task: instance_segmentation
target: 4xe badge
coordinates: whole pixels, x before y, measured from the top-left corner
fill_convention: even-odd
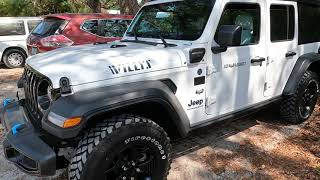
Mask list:
[[[202,100],[190,100],[192,101],[188,104],[188,108],[190,108],[187,110],[197,108],[202,106],[204,101],[205,100],[200,99]]]
[[[109,68],[113,75],[114,74],[119,74],[133,72],[140,71],[153,68],[152,67],[151,64],[151,60],[142,60],[144,61],[133,62],[125,64],[113,65],[109,66]]]

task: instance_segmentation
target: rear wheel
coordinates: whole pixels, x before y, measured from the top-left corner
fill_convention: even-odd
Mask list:
[[[26,57],[25,53],[18,49],[10,49],[6,51],[3,56],[3,63],[9,68],[18,68],[23,66],[25,62],[26,58]]]
[[[294,95],[285,98],[282,103],[281,106],[280,111],[283,118],[288,122],[295,124],[301,123],[307,120],[312,114],[318,99],[319,93],[319,78],[317,74],[313,72],[307,70],[301,79],[297,88],[294,94]]]
[[[163,129],[155,123],[145,118],[133,115],[121,115],[106,120],[98,125],[87,133],[79,143],[78,147],[69,167],[69,179],[83,180],[92,179],[123,180],[142,180],[151,179],[149,180],[165,179],[168,173],[170,165],[170,153],[171,147],[169,138]]]

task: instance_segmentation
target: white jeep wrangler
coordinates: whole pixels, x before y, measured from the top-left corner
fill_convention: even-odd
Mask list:
[[[27,61],[24,74],[18,83],[19,87],[24,89],[25,98],[13,101],[5,100],[0,117],[7,131],[4,143],[4,150],[7,159],[29,174],[44,176],[54,175],[57,169],[69,166],[69,179],[143,179],[165,179],[170,169],[171,155],[171,147],[169,137],[185,136],[194,129],[257,109],[274,102],[280,102],[280,111],[283,120],[292,123],[300,123],[305,121],[311,116],[317,101],[319,90],[320,55],[318,51],[320,43],[320,5],[317,1],[243,0],[161,0],[147,3],[138,13],[121,41],[110,44],[98,44],[64,48],[31,57]]]

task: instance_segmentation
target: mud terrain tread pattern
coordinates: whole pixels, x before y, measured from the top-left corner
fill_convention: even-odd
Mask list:
[[[166,179],[170,169],[170,165],[172,160],[171,157],[171,147],[170,140],[166,132],[159,125],[152,121],[146,118],[140,116],[128,114],[122,114],[124,115],[115,116],[110,119],[107,119],[97,125],[84,134],[83,138],[79,141],[78,146],[75,151],[75,153],[70,163],[68,171],[69,179],[72,180],[80,180],[82,172],[88,157],[92,152],[95,147],[98,146],[101,141],[106,138],[111,134],[114,133],[114,130],[131,124],[138,124],[155,128],[160,132],[165,133],[165,137],[167,137],[166,143],[165,145],[168,150],[168,156],[169,164],[167,167],[166,173],[163,179]]]
[[[303,76],[299,82],[298,87],[293,95],[288,97],[284,97],[283,101],[281,102],[280,109],[280,113],[283,120],[290,123],[297,124],[303,122],[304,120],[299,116],[297,108],[297,104],[299,100],[300,94],[299,94],[306,84],[310,79],[315,78],[319,83],[318,78],[316,73],[310,71],[306,71]]]

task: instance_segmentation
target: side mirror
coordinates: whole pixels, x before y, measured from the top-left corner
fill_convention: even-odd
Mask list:
[[[237,46],[241,45],[242,29],[242,27],[241,26],[233,25],[222,25],[218,31],[217,38],[217,43],[221,46],[217,47],[213,47],[212,49],[213,53],[218,53],[226,51],[228,46]]]
[[[242,29],[242,27],[235,25],[222,25],[219,30],[218,33],[218,38],[217,43],[221,46],[227,46],[225,47],[232,46],[237,46],[241,45]]]

